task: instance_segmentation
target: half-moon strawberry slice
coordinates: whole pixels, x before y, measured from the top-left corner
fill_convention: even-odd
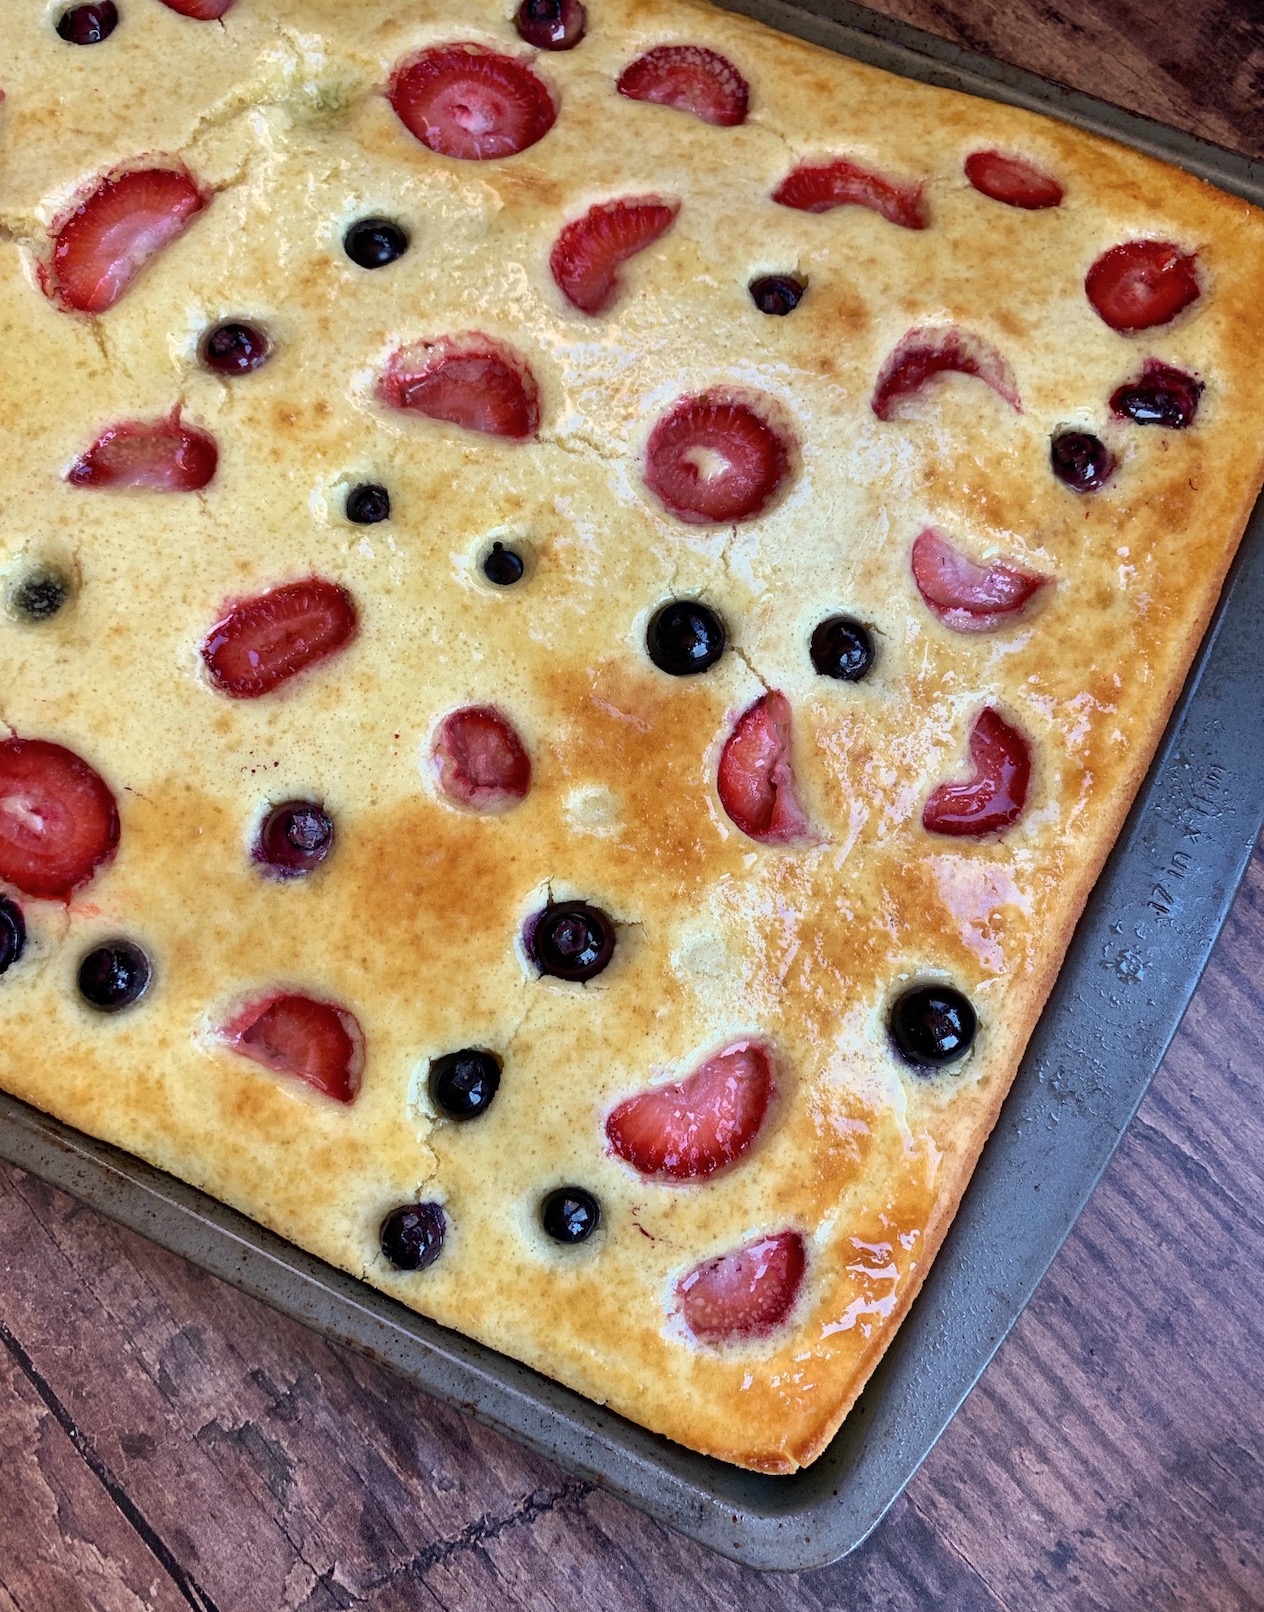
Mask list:
[[[916,539],[910,556],[914,578],[926,606],[951,630],[966,633],[987,633],[1017,621],[1034,596],[1052,579],[1024,571],[1002,560],[982,565],[960,552],[942,534],[928,527]]]
[[[801,1288],[807,1263],[804,1239],[797,1231],[787,1230],[775,1235],[758,1238],[735,1250],[699,1264],[679,1281],[675,1290],[681,1318],[694,1339],[714,1346],[768,1336],[787,1319]]]
[[[929,796],[923,811],[923,825],[928,831],[954,837],[980,837],[1001,831],[1016,822],[1025,808],[1031,775],[1031,748],[1023,735],[989,706],[978,715],[970,734],[969,753],[976,772],[972,778],[942,784]]]
[[[359,1093],[364,1061],[364,1036],[353,1013],[335,1004],[294,993],[281,993],[251,1004],[219,1033],[224,1043],[237,1053],[272,1072],[290,1076],[339,1103],[349,1106]]]
[[[807,816],[798,800],[792,764],[792,709],[785,695],[774,690],[760,698],[739,717],[721,752],[716,787],[725,812],[742,832],[763,844],[786,845],[811,839]]]
[[[52,260],[42,277],[46,292],[63,307],[91,314],[102,314],[119,300],[148,263],[185,231],[191,219],[207,205],[209,198],[184,168],[140,168],[124,171],[97,184],[60,223],[55,233]]]
[[[393,354],[381,381],[378,395],[389,407],[455,425],[469,431],[524,442],[538,433],[540,421],[538,386],[528,364],[504,344],[475,332],[417,342]]]
[[[758,1043],[737,1042],[706,1060],[682,1081],[653,1087],[625,1099],[608,1115],[605,1130],[611,1150],[645,1177],[681,1182],[704,1179],[737,1160],[750,1148],[762,1127],[774,1091],[771,1061],[767,1049]]]
[[[219,459],[216,442],[208,433],[182,423],[178,409],[161,420],[124,422],[105,430],[67,472],[66,481],[82,488],[163,492],[194,492],[205,488],[214,477]]]
[[[877,379],[871,403],[874,414],[886,422],[902,414],[905,406],[939,375],[954,372],[980,379],[1017,411],[1021,409],[1016,383],[1009,364],[994,346],[977,336],[955,327],[940,328],[924,327],[909,330],[887,357]]]
[[[907,229],[923,230],[929,223],[921,184],[897,181],[843,159],[837,159],[825,163],[801,166],[792,172],[773,193],[773,201],[785,207],[812,213],[824,213],[843,206],[858,206],[874,212],[891,223]]]

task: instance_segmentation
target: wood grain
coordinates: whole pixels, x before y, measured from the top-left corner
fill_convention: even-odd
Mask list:
[[[882,1612],[1133,1612],[1259,1612],[1264,1602],[1264,1406],[1259,1389],[1264,1293],[1264,1127],[1257,1072],[1264,1063],[1264,856],[1257,856],[1191,1011],[1124,1144],[1056,1264],[974,1394],[888,1518],[849,1560],[815,1574],[761,1579],[658,1527],[633,1511],[16,1171],[0,1168],[0,1612],[389,1612],[518,1608],[526,1612],[707,1612],[759,1605],[771,1612],[882,1608]],[[1264,11],[1248,0],[1058,0],[887,0],[881,10],[1256,155],[1264,155]]]

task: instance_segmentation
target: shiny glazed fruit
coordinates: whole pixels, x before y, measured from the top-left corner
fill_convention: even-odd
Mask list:
[[[383,1255],[395,1269],[410,1272],[424,1269],[434,1264],[442,1252],[446,1231],[446,1221],[443,1209],[438,1203],[429,1202],[402,1206],[386,1217],[380,1228],[380,1244]]]
[[[756,701],[737,721],[722,750],[717,773],[717,792],[726,814],[741,831],[758,842],[771,845],[784,845],[807,841],[811,837],[806,814],[798,799],[792,763],[792,710],[786,695],[774,690]]]
[[[275,876],[283,878],[300,877],[312,871],[326,860],[333,848],[335,833],[333,820],[318,802],[292,800],[274,807],[263,820],[254,850],[254,860]]]
[[[557,109],[546,85],[524,61],[472,44],[436,46],[405,62],[396,72],[387,94],[400,121],[421,143],[442,156],[465,160],[492,160],[514,156],[541,141],[556,121]]]
[[[351,596],[339,585],[316,577],[282,586],[233,606],[210,631],[202,647],[202,657],[213,686],[231,698],[258,698],[345,647],[355,635],[358,617]]]
[[[1021,407],[1011,366],[989,342],[957,327],[919,327],[908,331],[887,358],[877,380],[871,402],[873,413],[884,422],[902,415],[906,402],[918,396],[937,376],[953,372],[980,379],[1016,410]]]
[[[72,465],[65,478],[71,486],[96,490],[189,493],[204,489],[214,477],[218,463],[218,445],[208,433],[182,423],[178,410],[160,420],[122,422],[103,431],[95,443]]]
[[[348,520],[354,524],[369,525],[381,523],[391,517],[391,502],[388,490],[380,484],[361,484],[352,489],[347,495],[345,513]]]
[[[798,1297],[807,1263],[805,1241],[797,1231],[788,1231],[756,1239],[735,1250],[697,1265],[678,1283],[675,1291],[681,1317],[695,1340],[715,1345],[768,1336],[786,1320]]]
[[[522,580],[526,569],[524,560],[517,551],[498,542],[494,542],[482,565],[483,574],[489,582],[498,587],[510,587]]]
[[[1196,257],[1172,243],[1152,240],[1136,240],[1119,245],[1102,255],[1091,267],[1085,279],[1085,292],[1098,315],[1113,329],[1125,333],[1168,323],[1199,297],[1201,290],[1196,271]]]
[[[94,769],[74,753],[52,742],[14,738],[0,742],[0,878],[30,896],[66,900],[113,856],[119,840],[119,817],[112,793]]]
[[[750,282],[749,289],[752,300],[761,313],[771,316],[784,317],[796,309],[803,298],[806,288],[805,284],[790,275],[771,275],[757,278]]]
[[[630,64],[619,77],[617,93],[630,99],[658,104],[691,113],[709,124],[728,128],[745,122],[749,104],[749,85],[735,66],[723,56],[704,47],[692,45],[664,45],[651,50]]]
[[[1150,358],[1146,363],[1140,379],[1127,383],[1116,390],[1110,400],[1110,406],[1117,417],[1128,418],[1141,425],[1157,425],[1174,430],[1186,429],[1193,423],[1205,385],[1192,376]]]
[[[704,672],[719,661],[727,645],[727,632],[722,618],[711,608],[696,600],[673,600],[660,607],[649,621],[646,638],[647,652],[654,665],[671,676],[679,677]]]
[[[1025,607],[1051,579],[1026,572],[1002,560],[981,565],[956,549],[942,534],[929,527],[916,538],[911,555],[912,574],[925,604],[946,627],[961,633],[981,633],[994,631],[1020,620]]]
[[[1080,492],[1094,491],[1104,486],[1116,467],[1114,457],[1100,439],[1090,433],[1068,430],[1055,436],[1051,443],[1051,466],[1056,477],[1071,489]]]
[[[682,1081],[655,1086],[627,1098],[608,1115],[605,1128],[609,1149],[646,1177],[677,1181],[701,1180],[741,1158],[756,1140],[774,1093],[771,1060],[765,1047],[742,1041],[712,1056]]]
[[[580,1187],[569,1186],[556,1189],[545,1196],[540,1208],[541,1225],[548,1236],[559,1243],[573,1245],[585,1241],[596,1231],[601,1219],[600,1205],[595,1196]]]
[[[579,0],[523,0],[516,14],[515,25],[519,36],[527,43],[535,48],[553,51],[570,50],[580,43],[584,36],[586,27],[586,12]]]
[[[266,334],[255,326],[236,322],[226,322],[212,329],[203,340],[201,354],[202,364],[213,372],[225,376],[236,376],[248,373],[261,367],[270,356],[271,348]]]
[[[353,223],[344,234],[343,245],[347,257],[358,266],[368,271],[389,265],[404,255],[410,243],[408,234],[402,227],[390,220],[379,218],[368,218]]]
[[[198,21],[213,21],[222,18],[235,4],[237,0],[162,0],[163,4],[179,15]]]
[[[84,46],[102,42],[112,34],[119,21],[118,11],[112,0],[96,0],[96,3],[80,5],[63,12],[57,23],[57,32],[62,39],[72,44]]]
[[[915,231],[926,228],[929,221],[924,201],[922,184],[896,181],[840,158],[820,165],[802,166],[790,174],[773,193],[773,202],[791,209],[813,213],[824,213],[843,206],[858,206],[874,212],[892,224]]]
[[[345,1105],[352,1103],[359,1092],[364,1062],[364,1037],[355,1015],[335,1004],[296,994],[282,994],[250,1004],[220,1034],[230,1049],[271,1072],[296,1078],[326,1097]]]
[[[89,951],[80,962],[77,978],[78,989],[85,1002],[96,1010],[107,1013],[116,1013],[134,1005],[145,993],[151,981],[152,971],[150,961],[140,946],[127,939],[118,939]]]
[[[466,1049],[443,1055],[433,1061],[430,1068],[429,1091],[434,1106],[445,1115],[456,1120],[468,1120],[485,1113],[499,1090],[502,1068],[500,1060],[492,1053],[479,1049]]]
[[[904,1061],[916,1068],[934,1069],[956,1062],[968,1053],[975,1038],[977,1022],[973,1007],[963,994],[950,987],[936,984],[913,987],[902,994],[891,1009],[890,1032],[897,1050]]]
[[[1019,819],[1027,801],[1031,770],[1030,748],[1024,736],[989,706],[977,718],[970,733],[969,750],[976,774],[971,779],[940,785],[927,800],[923,813],[923,825],[928,831],[951,836],[983,836],[1006,828]]]
[[[26,939],[26,928],[23,913],[18,904],[6,896],[0,896],[0,975],[4,974],[23,955]]]
[[[1058,206],[1063,198],[1063,188],[1057,180],[1028,160],[994,151],[974,152],[966,161],[963,169],[972,187],[993,200],[1024,210],[1042,210]]]
[[[65,308],[93,314],[104,313],[120,299],[150,260],[177,239],[210,199],[186,170],[179,168],[126,170],[98,183],[60,223],[55,233],[51,265],[40,275],[46,293]]]
[[[856,682],[866,677],[874,665],[875,651],[872,635],[865,625],[849,617],[835,616],[822,621],[814,630],[810,645],[810,657],[815,671],[820,675],[843,681]]]
[[[616,942],[615,925],[604,912],[580,900],[549,905],[539,916],[527,939],[527,952],[542,974],[571,982],[585,982],[602,972],[612,960]]]
[[[49,570],[35,572],[22,579],[14,588],[10,596],[10,607],[14,614],[32,623],[40,623],[51,619],[59,613],[68,601],[73,590],[70,581],[60,572]]]
[[[495,339],[473,332],[415,343],[392,354],[379,386],[379,399],[389,407],[492,436],[523,442],[537,434],[540,422],[538,387],[529,366],[510,348]]]

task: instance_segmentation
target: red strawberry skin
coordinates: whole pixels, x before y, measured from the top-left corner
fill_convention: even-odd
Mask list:
[[[645,482],[668,511],[679,520],[696,526],[751,519],[763,512],[778,494],[790,471],[791,445],[759,410],[743,400],[720,394],[705,394],[682,398],[655,427],[646,446]]]
[[[967,633],[990,632],[1013,622],[1042,587],[1051,579],[1023,571],[1002,561],[984,565],[969,559],[933,528],[926,528],[915,541],[910,559],[915,580],[926,606],[951,630]]]
[[[511,349],[489,337],[473,333],[417,343],[392,355],[379,388],[380,399],[391,408],[446,422],[474,432],[520,441],[536,437],[540,422],[538,388],[529,367]]]
[[[73,485],[84,488],[168,492],[194,492],[205,488],[215,475],[218,461],[218,448],[210,434],[182,424],[178,410],[166,419],[149,422],[125,422],[106,430],[69,470],[65,479]]]
[[[1196,257],[1171,243],[1152,240],[1136,240],[1116,246],[1097,259],[1088,272],[1085,283],[1087,297],[1097,313],[1111,328],[1126,334],[1168,323],[1200,296],[1201,289],[1196,270]]]
[[[630,99],[662,105],[691,113],[714,126],[729,127],[744,123],[748,113],[750,94],[748,82],[733,64],[718,53],[697,45],[670,45],[654,48],[630,64],[619,77],[617,92]]]
[[[213,686],[231,698],[255,698],[266,694],[345,647],[356,634],[357,616],[353,599],[340,585],[315,577],[282,586],[233,606],[212,629],[202,646],[202,657]]]
[[[72,751],[49,741],[11,738],[0,743],[0,879],[30,896],[65,901],[114,855],[119,840],[120,824],[114,796],[95,770]]]
[[[1020,818],[1027,800],[1031,770],[1030,747],[1022,734],[1008,723],[990,706],[981,711],[970,734],[969,749],[976,773],[973,779],[940,785],[927,800],[923,813],[923,825],[928,831],[955,837],[978,837],[1005,830]]]
[[[729,1253],[699,1264],[677,1284],[676,1296],[682,1321],[696,1340],[714,1346],[768,1337],[785,1321],[797,1300],[807,1266],[805,1242],[797,1231],[788,1230],[775,1235],[756,1239]]]
[[[921,392],[937,376],[952,371],[980,379],[1017,411],[1022,408],[1011,367],[995,347],[972,334],[955,328],[916,328],[907,332],[888,357],[879,375],[871,401],[874,414],[885,422],[897,417],[906,402]]]
[[[897,182],[840,159],[823,164],[803,166],[791,173],[773,194],[773,200],[780,205],[800,211],[823,213],[842,206],[859,206],[875,212],[892,224],[915,230],[925,229],[929,221],[924,202],[922,185]]]
[[[555,282],[572,305],[588,315],[599,315],[612,305],[619,291],[619,266],[660,239],[671,227],[679,210],[679,202],[650,198],[616,200],[595,205],[585,216],[563,227],[549,261]]]
[[[606,1134],[611,1151],[647,1178],[683,1182],[705,1179],[740,1158],[756,1140],[775,1092],[771,1061],[767,1049],[755,1043],[738,1042],[710,1058],[683,1081],[651,1088],[623,1100],[607,1117]]]
[[[1054,178],[1024,159],[994,151],[982,151],[971,154],[964,163],[964,172],[973,188],[993,200],[1024,210],[1043,210],[1060,206],[1064,194],[1062,185]]]
[[[347,1106],[354,1101],[360,1089],[364,1058],[364,1038],[357,1020],[349,1011],[331,1003],[296,994],[280,994],[252,1004],[221,1032],[222,1039],[236,1052],[272,1072],[296,1078],[327,1097]]]
[[[743,833],[763,844],[780,845],[802,842],[810,837],[808,819],[798,800],[792,768],[792,709],[784,694],[774,691],[760,698],[737,721],[722,750],[717,777],[717,791],[727,815]]]
[[[187,18],[202,21],[209,21],[221,19],[235,4],[237,0],[161,0],[169,9]]]
[[[95,315],[103,313],[118,301],[149,261],[185,231],[191,219],[210,201],[187,171],[175,168],[131,169],[99,183],[58,226],[54,240],[52,259],[43,276],[46,292],[63,307]]]
[[[455,805],[484,814],[503,813],[519,803],[530,792],[531,766],[527,751],[512,724],[493,707],[468,707],[449,714],[441,723],[433,742],[432,759],[440,792]]]
[[[514,156],[539,142],[554,125],[558,112],[548,88],[527,63],[471,43],[433,47],[399,66],[387,94],[400,121],[421,143],[440,155],[465,160],[491,160]]]

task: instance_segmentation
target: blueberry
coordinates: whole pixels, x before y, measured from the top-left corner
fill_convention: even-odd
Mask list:
[[[486,579],[497,587],[509,587],[520,581],[525,573],[525,562],[517,551],[494,541],[491,549],[483,560],[482,569]]]
[[[345,507],[346,519],[355,524],[368,525],[377,524],[390,518],[391,502],[388,490],[380,484],[367,483],[356,486],[348,494]]]
[[[890,1032],[898,1052],[905,1061],[917,1068],[934,1069],[957,1061],[969,1051],[976,1035],[977,1019],[973,1007],[964,995],[951,987],[936,984],[916,986],[904,992],[895,1003],[890,1014]]]
[[[860,681],[868,675],[874,664],[875,648],[870,630],[859,621],[843,616],[835,616],[822,621],[813,632],[810,647],[811,662],[819,675],[850,682]]]
[[[527,43],[539,49],[559,51],[572,49],[583,39],[586,25],[586,12],[579,0],[522,0],[515,17],[515,24],[520,37]]]
[[[1086,492],[1096,490],[1103,486],[1115,468],[1115,459],[1100,438],[1085,432],[1067,431],[1054,436],[1051,445],[1051,463],[1054,474],[1067,486],[1078,492]]]
[[[386,266],[400,258],[407,250],[410,243],[408,234],[402,227],[392,221],[380,218],[368,218],[353,223],[344,234],[343,245],[347,256],[359,267],[370,270]]]
[[[610,963],[615,947],[615,931],[613,923],[604,912],[580,900],[549,905],[538,917],[529,935],[527,950],[542,974],[573,982],[585,982],[602,972]]]
[[[266,333],[252,325],[236,322],[225,322],[213,328],[204,338],[201,348],[201,358],[205,367],[220,375],[233,376],[245,374],[259,368],[270,356],[271,346]]]
[[[279,878],[291,878],[306,875],[325,861],[333,847],[335,830],[333,821],[320,803],[306,800],[292,800],[273,807],[262,823],[253,852],[254,859]]]
[[[1141,380],[1119,387],[1109,400],[1116,416],[1130,418],[1137,424],[1159,426],[1173,430],[1187,429],[1194,420],[1204,385],[1188,374],[1151,359],[1146,365]]]
[[[800,303],[806,291],[806,284],[795,277],[787,275],[771,275],[756,278],[750,282],[749,291],[755,306],[766,315],[783,317],[794,311]]]
[[[391,1265],[401,1271],[414,1271],[424,1269],[435,1263],[442,1251],[446,1230],[446,1221],[443,1209],[438,1203],[427,1202],[401,1206],[390,1213],[380,1226],[380,1244],[382,1252]]]
[[[0,974],[5,973],[21,956],[25,948],[26,932],[24,917],[21,908],[8,897],[0,896]]]
[[[601,1217],[600,1202],[590,1193],[581,1187],[567,1186],[550,1191],[543,1199],[540,1208],[541,1225],[548,1236],[558,1242],[573,1245],[587,1240],[598,1227]]]
[[[686,676],[706,671],[720,659],[727,646],[727,633],[724,622],[714,610],[696,600],[672,600],[658,609],[649,622],[646,638],[647,651],[652,662],[661,670],[673,676]]]
[[[57,615],[71,597],[72,589],[69,579],[63,573],[53,570],[39,570],[29,574],[16,585],[10,595],[10,606],[15,614],[31,622],[44,622]]]
[[[126,939],[116,939],[93,949],[84,956],[78,970],[78,989],[85,1002],[97,1010],[108,1013],[120,1012],[138,1002],[148,989],[152,975],[151,963],[145,952],[135,943]]]
[[[501,1079],[501,1062],[493,1053],[479,1049],[467,1049],[443,1055],[434,1060],[430,1066],[429,1089],[432,1102],[445,1115],[458,1120],[473,1119],[487,1110],[496,1095]]]
[[[56,31],[64,41],[77,45],[92,45],[102,42],[112,34],[119,21],[117,8],[112,0],[96,0],[96,3],[75,6],[62,13],[56,25]]]

